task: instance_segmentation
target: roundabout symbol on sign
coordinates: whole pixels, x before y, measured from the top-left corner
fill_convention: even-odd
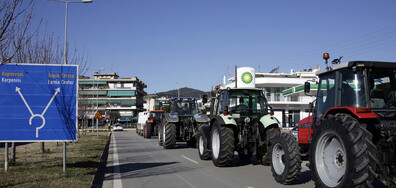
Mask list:
[[[29,111],[31,115],[31,116],[29,120],[29,125],[32,125],[32,119],[35,117],[40,117],[42,119],[42,123],[40,127],[36,127],[36,138],[38,138],[38,130],[43,128],[45,125],[46,121],[44,117],[44,115],[47,110],[57,94],[58,93],[60,92],[60,88],[57,88],[56,91],[49,102],[46,107],[41,114],[34,114],[20,91],[22,89],[18,87],[16,87],[15,91],[18,92],[21,98],[25,104]]]

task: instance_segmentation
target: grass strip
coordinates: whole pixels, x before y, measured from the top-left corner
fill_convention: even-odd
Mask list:
[[[80,136],[78,142],[67,142],[67,149],[66,172],[63,172],[63,145],[60,141],[58,144],[50,142],[45,143],[45,153],[41,153],[41,147],[40,143],[30,143],[16,146],[16,162],[9,167],[8,172],[4,172],[4,148],[0,149],[1,154],[0,161],[1,166],[2,166],[0,174],[0,187],[55,187],[59,188],[64,187],[90,187],[100,160],[101,155],[106,145],[108,134],[107,132],[100,132],[98,138],[96,133],[89,133]]]

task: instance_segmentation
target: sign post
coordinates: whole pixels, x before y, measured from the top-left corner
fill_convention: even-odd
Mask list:
[[[77,119],[77,108],[78,104],[77,95],[77,89],[78,65],[28,64],[5,64],[0,67],[0,112],[0,142],[64,142],[64,148],[66,145],[65,141],[76,141],[78,128]],[[66,158],[64,154],[64,168]]]
[[[6,142],[5,145],[5,172],[9,171],[8,170],[8,159],[9,161],[8,156],[8,142]]]
[[[98,123],[99,119],[102,119],[103,117],[100,112],[99,110],[98,110],[95,115],[94,118],[95,120],[96,118],[96,122],[97,134],[97,138],[98,136]]]

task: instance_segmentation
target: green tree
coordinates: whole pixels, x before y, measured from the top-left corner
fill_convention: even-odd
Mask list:
[[[110,119],[112,122],[116,122],[120,117],[120,115],[119,111],[111,111],[109,112],[110,118]]]

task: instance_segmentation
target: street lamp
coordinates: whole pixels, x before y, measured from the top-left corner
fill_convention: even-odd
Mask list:
[[[96,95],[97,93],[96,98],[96,111],[98,111],[98,86],[99,84],[97,80],[96,83]],[[97,133],[97,137],[98,135],[98,121],[100,120],[96,119],[96,123]],[[99,69],[98,70],[99,75],[101,70],[106,70],[104,68],[101,68]]]
[[[65,17],[65,34],[64,51],[64,64],[67,64],[66,52],[67,50],[66,51],[67,45],[67,25],[68,9],[68,3],[91,3],[94,1],[92,0],[73,1],[57,0],[53,0],[56,1],[61,2],[66,4]]]

